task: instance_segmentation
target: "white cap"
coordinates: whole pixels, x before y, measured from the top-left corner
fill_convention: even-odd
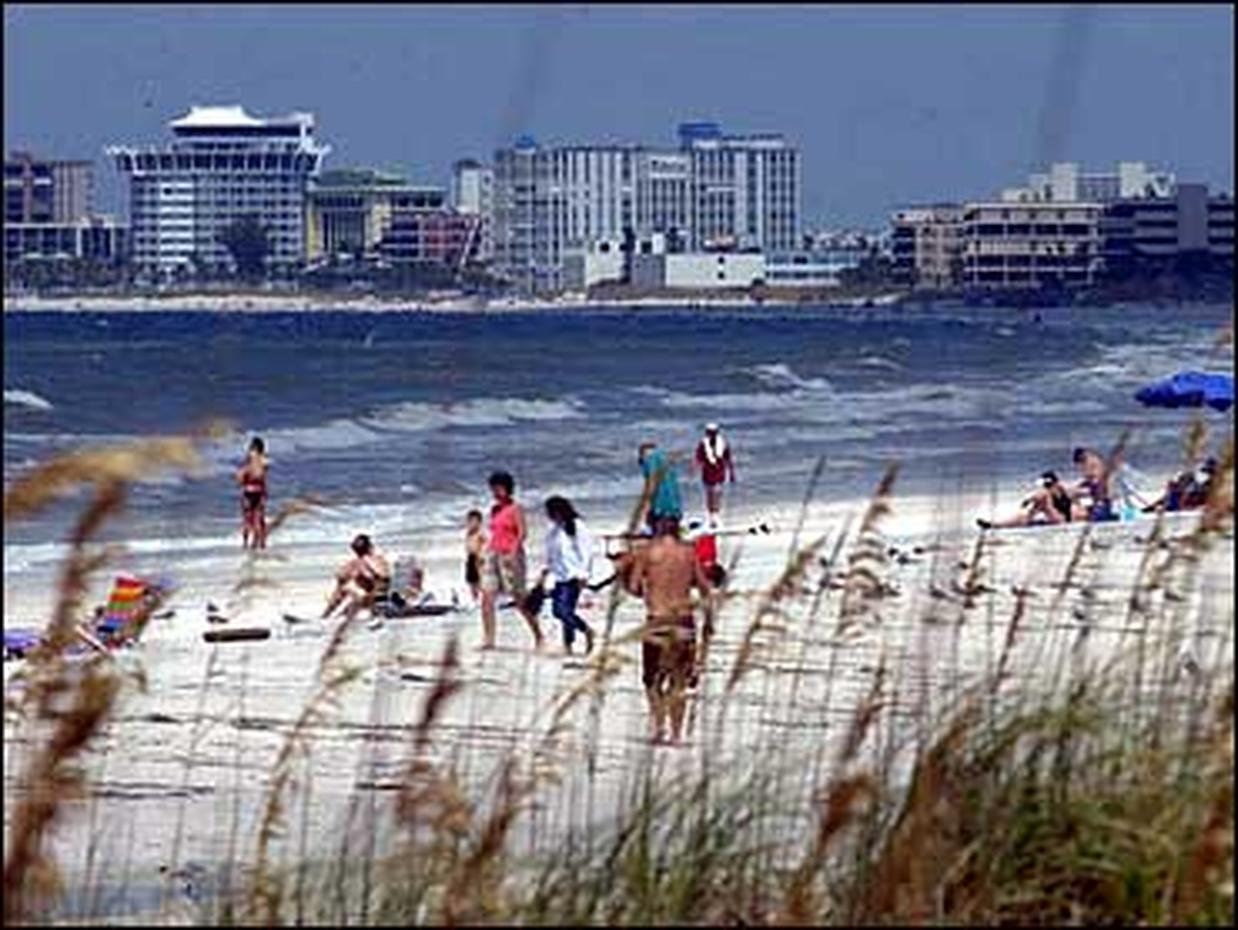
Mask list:
[[[710,422],[705,425],[705,430],[709,432],[715,432],[719,430],[719,425],[715,422]]]

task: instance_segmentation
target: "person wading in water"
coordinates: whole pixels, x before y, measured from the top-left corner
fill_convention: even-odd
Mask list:
[[[243,523],[243,548],[266,549],[267,527],[265,513],[268,494],[267,479],[269,463],[261,437],[254,437],[250,444],[244,464],[236,473],[236,481],[240,486]]]

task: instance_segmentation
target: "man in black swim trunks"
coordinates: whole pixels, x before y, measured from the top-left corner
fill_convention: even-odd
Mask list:
[[[653,743],[664,743],[667,739],[666,726],[669,718],[671,741],[678,743],[682,738],[689,689],[695,687],[698,674],[698,650],[692,590],[699,592],[705,609],[706,630],[713,626],[708,594],[712,589],[692,546],[678,540],[678,518],[658,517],[655,540],[636,550],[622,569],[627,589],[645,599],[647,620],[642,643],[642,679],[650,710]]]

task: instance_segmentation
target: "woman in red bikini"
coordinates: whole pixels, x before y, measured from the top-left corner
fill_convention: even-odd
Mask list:
[[[265,549],[267,534],[265,511],[267,496],[267,476],[269,461],[266,456],[264,442],[260,437],[254,437],[249,447],[245,462],[236,474],[237,483],[241,486],[241,498],[243,522],[243,548]]]

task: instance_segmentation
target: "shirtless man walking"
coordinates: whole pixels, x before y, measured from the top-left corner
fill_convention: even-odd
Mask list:
[[[695,686],[697,678],[696,630],[691,592],[694,587],[703,598],[708,598],[711,588],[692,546],[678,540],[678,519],[661,517],[655,522],[655,540],[632,554],[626,582],[630,592],[644,598],[647,610],[647,624],[642,647],[642,675],[652,719],[653,743],[666,742],[666,724],[669,716],[672,743],[681,741],[687,701],[686,689]],[[705,637],[713,631],[710,604],[705,600]]]

